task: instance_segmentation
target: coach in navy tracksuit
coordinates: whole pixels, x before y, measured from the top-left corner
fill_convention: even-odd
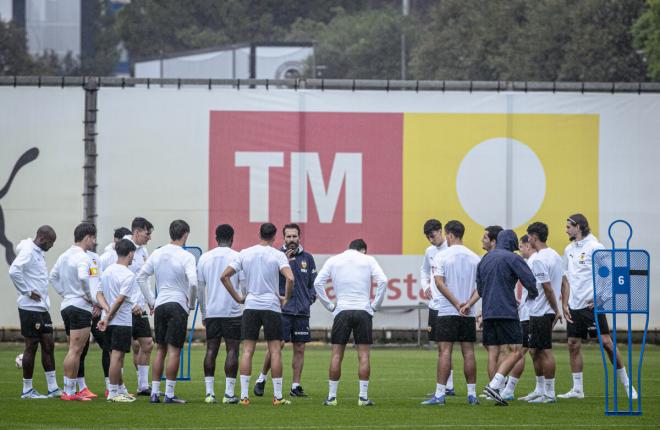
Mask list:
[[[287,256],[289,263],[294,275],[294,287],[291,297],[282,309],[282,335],[283,343],[293,341],[293,380],[290,393],[291,396],[305,397],[306,395],[300,383],[304,360],[305,343],[311,341],[309,325],[310,308],[316,299],[316,295],[314,287],[314,282],[317,273],[314,259],[312,255],[304,251],[300,241],[300,227],[296,224],[288,224],[283,227],[284,244],[281,249]],[[263,395],[267,373],[270,367],[270,356],[267,352],[262,371],[254,387],[254,393],[259,396]],[[284,278],[280,275],[280,294],[284,295]]]
[[[476,278],[477,288],[471,299],[461,309],[461,313],[469,313],[469,308],[482,298],[483,331],[483,344],[488,347],[506,348],[509,353],[500,363],[496,374],[484,391],[488,395],[502,405],[508,404],[499,396],[499,391],[503,386],[505,377],[511,370],[513,366],[522,356],[522,330],[518,313],[518,305],[515,295],[515,288],[518,280],[528,292],[528,300],[533,300],[538,294],[535,277],[527,264],[522,257],[514,253],[518,248],[518,238],[513,230],[503,230],[497,235],[496,248],[486,254],[478,265]]]

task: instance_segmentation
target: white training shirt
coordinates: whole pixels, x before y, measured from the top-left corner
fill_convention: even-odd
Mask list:
[[[563,267],[567,277],[570,287],[570,292],[568,304],[571,309],[576,310],[586,308],[593,299],[593,295],[592,252],[605,247],[591,233],[588,236],[579,241],[572,241],[565,249],[563,259]]]
[[[449,290],[460,303],[466,303],[470,298],[476,288],[476,273],[480,258],[473,252],[463,245],[454,245],[441,252],[437,253],[433,260],[434,276],[439,276],[444,278],[444,283]],[[439,293],[439,297],[437,301],[439,316],[461,316],[459,312],[443,294],[438,289],[433,279],[432,288]],[[471,308],[469,316],[475,316],[474,309]]]
[[[374,311],[379,309],[384,299],[388,280],[375,258],[353,249],[349,249],[328,259],[318,273],[314,283],[317,296],[326,309],[332,312],[334,316],[345,310],[363,310],[372,315]],[[331,279],[336,299],[336,306],[329,300],[325,289],[327,284]],[[377,289],[373,305],[371,302],[372,279],[377,283]]]
[[[228,247],[218,247],[201,255],[197,265],[198,291],[198,300],[203,319],[212,318],[240,317],[242,314],[241,306],[231,296],[220,280],[220,278],[225,269],[238,257],[239,253]],[[230,278],[233,286],[237,291],[245,286],[244,273],[241,271]]]
[[[59,256],[50,274],[50,281],[58,292],[60,291],[63,298],[61,305],[61,311],[69,306],[74,306],[80,309],[91,312],[92,310],[92,300],[91,293],[89,289],[89,280],[91,273],[91,260],[84,250],[78,246],[72,245],[69,249]]]
[[[528,296],[528,292],[526,288],[522,287],[522,284],[518,280],[518,286],[519,284],[522,291],[521,297],[518,308],[519,317],[520,321],[529,321],[530,313],[530,309],[533,302],[527,300]],[[526,262],[532,271],[531,264],[532,260],[536,254],[534,251],[526,261]]]
[[[246,286],[245,309],[268,310],[281,313],[281,305],[279,291],[279,276],[280,270],[286,267],[290,267],[285,254],[271,246],[267,246],[260,244],[241,250],[229,265],[237,272],[244,271]]]
[[[448,245],[445,239],[442,244],[439,246],[430,245],[425,252],[423,264],[421,268],[420,279],[423,290],[430,288],[432,296],[428,304],[429,308],[437,311],[440,305],[439,298],[440,293],[432,282],[433,280],[433,270],[434,272],[433,262],[435,257],[438,253],[448,249]]]
[[[531,317],[538,317],[547,314],[554,314],[555,312],[551,307],[542,284],[549,282],[554,293],[557,305],[559,308],[563,274],[562,261],[561,257],[551,248],[545,248],[535,253],[532,261],[531,268],[537,282],[536,286],[539,294],[530,307],[529,312]]]
[[[153,252],[141,269],[137,277],[137,284],[148,303],[152,306],[157,307],[165,303],[178,303],[188,313],[189,305],[193,303],[190,299],[195,297],[195,289],[197,285],[197,274],[195,257],[180,246],[168,244]],[[155,300],[147,283],[148,277],[155,274],[158,296]]]
[[[89,283],[91,299],[94,304],[98,304],[96,296],[97,292],[102,291],[101,280],[101,275],[102,273],[99,255],[91,251],[85,251],[89,259],[90,269]]]
[[[149,256],[148,250],[145,245],[137,245],[133,240],[131,235],[126,235],[121,239],[128,239],[137,247],[131,264],[128,268],[137,276],[143,266],[146,262]],[[106,246],[104,254],[101,257],[102,267],[116,263],[118,258],[114,246],[114,242]],[[147,301],[141,291],[140,287],[136,284],[133,290],[133,297],[131,298],[131,302],[140,306],[143,310],[146,307]]]
[[[115,263],[105,269],[101,277],[101,282],[103,286],[103,294],[110,308],[112,308],[119,295],[125,296],[126,298],[108,324],[119,326],[132,326],[132,310],[133,304],[131,300],[135,286],[135,274],[127,267],[123,265]],[[104,310],[102,317],[105,318],[106,315]]]
[[[104,248],[104,252],[100,255],[99,259],[101,270],[102,272],[117,261],[117,255],[114,248],[115,243],[113,242],[109,244]]]
[[[20,242],[16,247],[17,255],[9,269],[9,275],[17,291],[18,296],[17,301],[18,308],[24,310],[40,312],[47,312],[50,308],[50,302],[48,294],[48,273],[44,251],[35,244],[33,240],[28,238]],[[30,294],[34,291],[41,296],[40,300],[36,301],[30,298]]]

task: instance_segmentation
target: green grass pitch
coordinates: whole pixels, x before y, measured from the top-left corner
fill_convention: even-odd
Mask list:
[[[327,369],[329,361],[329,346],[314,346],[307,349],[302,385],[310,397],[294,398],[291,407],[276,408],[271,405],[272,385],[269,380],[264,398],[251,396],[252,404],[248,407],[237,405],[205,405],[202,361],[204,346],[193,347],[192,382],[178,382],[175,393],[189,402],[185,405],[148,404],[148,399],[142,397],[132,404],[110,404],[100,399],[90,402],[63,402],[59,400],[20,400],[21,371],[15,367],[14,358],[23,350],[19,344],[2,344],[0,348],[0,429],[29,428],[55,429],[100,428],[179,429],[207,428],[230,429],[317,429],[334,428],[357,429],[413,429],[540,428],[582,429],[595,428],[660,428],[660,347],[647,346],[643,379],[643,417],[604,417],[603,373],[600,350],[593,344],[585,348],[585,389],[588,397],[583,400],[565,400],[549,405],[533,405],[515,401],[508,407],[497,407],[484,399],[479,407],[466,405],[466,388],[462,374],[460,353],[454,352],[456,397],[448,398],[446,406],[419,406],[420,401],[435,388],[435,370],[437,355],[434,350],[403,348],[373,348],[372,353],[372,372],[369,395],[377,404],[372,408],[357,407],[357,361],[355,351],[349,347],[345,357],[337,407],[323,407],[321,403],[327,394]],[[99,394],[104,393],[99,348],[93,344],[86,362],[88,386]],[[572,382],[565,345],[554,345],[557,362],[557,393],[567,392]],[[486,356],[483,348],[478,347],[477,363],[478,371],[477,388],[480,392],[486,382]],[[518,397],[533,389],[534,381],[530,360],[516,391]],[[287,348],[284,354],[284,384],[287,394],[291,381],[291,350]],[[224,392],[223,353],[220,353],[216,374],[216,395]],[[126,381],[130,391],[135,389],[136,378],[130,354],[127,358]],[[254,362],[252,382],[256,379],[266,346],[260,343]],[[38,363],[33,385],[41,392],[46,391],[43,371]],[[62,361],[66,348],[58,344],[57,349],[58,381],[62,381]]]

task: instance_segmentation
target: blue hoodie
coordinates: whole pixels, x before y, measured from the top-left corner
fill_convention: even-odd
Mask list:
[[[523,258],[512,251],[518,250],[518,239],[515,232],[511,230],[503,230],[498,234],[495,249],[487,253],[482,259],[477,268],[477,275],[476,280],[478,293],[482,299],[482,311],[483,319],[518,319],[518,305],[515,295],[515,289],[518,279],[528,292],[528,300],[532,300],[538,295],[535,278],[531,270]]]
[[[317,274],[315,263],[313,256],[303,250],[303,246],[299,245],[292,259],[289,260],[289,264],[292,270],[294,277],[294,284],[291,298],[282,309],[283,314],[309,317],[310,313],[310,308],[316,299],[316,293],[313,285]],[[280,274],[280,294],[285,295],[285,278]],[[280,251],[285,252],[286,250],[283,246]]]

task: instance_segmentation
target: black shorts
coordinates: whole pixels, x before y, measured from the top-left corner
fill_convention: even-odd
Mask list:
[[[53,324],[49,312],[45,311],[43,312],[26,310],[18,308],[21,327],[21,335],[25,338],[37,338],[44,334],[53,334]]]
[[[544,314],[546,315],[535,317],[537,316],[530,316],[529,331],[529,349],[552,349],[552,338],[553,322],[556,314]]]
[[[522,345],[522,331],[520,321],[517,319],[487,319],[483,321],[483,345],[486,346],[511,345]]]
[[[162,345],[168,344],[178,348],[182,348],[185,342],[187,331],[187,327],[188,313],[178,303],[170,302],[157,306],[154,314],[155,336],[155,342]]]
[[[584,308],[582,309],[569,309],[573,323],[567,322],[567,337],[571,338],[580,338],[585,340],[589,338],[597,338],[597,331],[593,309]],[[598,321],[601,334],[609,334],[610,332],[606,316],[602,314],[598,314]]]
[[[372,317],[367,311],[361,310],[345,310],[338,313],[334,318],[331,334],[331,344],[347,345],[352,331],[355,344],[372,344]]]
[[[140,316],[132,314],[132,339],[145,338],[152,338],[152,332],[147,312],[143,312]]]
[[[205,322],[206,334],[206,340],[215,339],[236,340],[241,341],[241,324],[242,318],[240,317],[222,317],[206,318]]]
[[[243,313],[241,324],[241,331],[242,339],[254,341],[258,340],[259,336],[259,332],[262,326],[264,331],[264,339],[267,341],[282,340],[282,322],[281,313],[268,310],[246,309]]]
[[[93,317],[92,321],[91,332],[96,342],[103,351],[110,351],[110,344],[107,342],[109,338],[107,334],[107,330],[103,332],[97,328],[98,323],[101,319],[100,315],[97,317]]]
[[[467,317],[455,315],[449,316],[438,316],[435,323],[436,337],[436,342],[476,342],[476,317]]]
[[[438,314],[438,311],[433,309],[429,308],[428,317],[428,322],[429,340],[432,341],[436,341],[437,334],[436,333],[435,322],[437,318]]]
[[[78,330],[87,328],[91,328],[92,322],[92,313],[88,311],[79,308],[75,306],[69,306],[61,311],[61,314],[65,327],[66,334],[69,335],[71,330]]]
[[[521,321],[522,335],[522,346],[525,348],[529,348],[529,320],[524,320],[526,321]]]
[[[107,342],[110,348],[110,350],[123,352],[126,353],[130,352],[131,348],[132,340],[132,327],[128,326],[114,325],[109,325],[106,331],[108,342]]]
[[[286,342],[303,343],[310,342],[311,338],[309,324],[309,317],[305,316],[299,316],[287,314],[282,314],[282,339]]]

